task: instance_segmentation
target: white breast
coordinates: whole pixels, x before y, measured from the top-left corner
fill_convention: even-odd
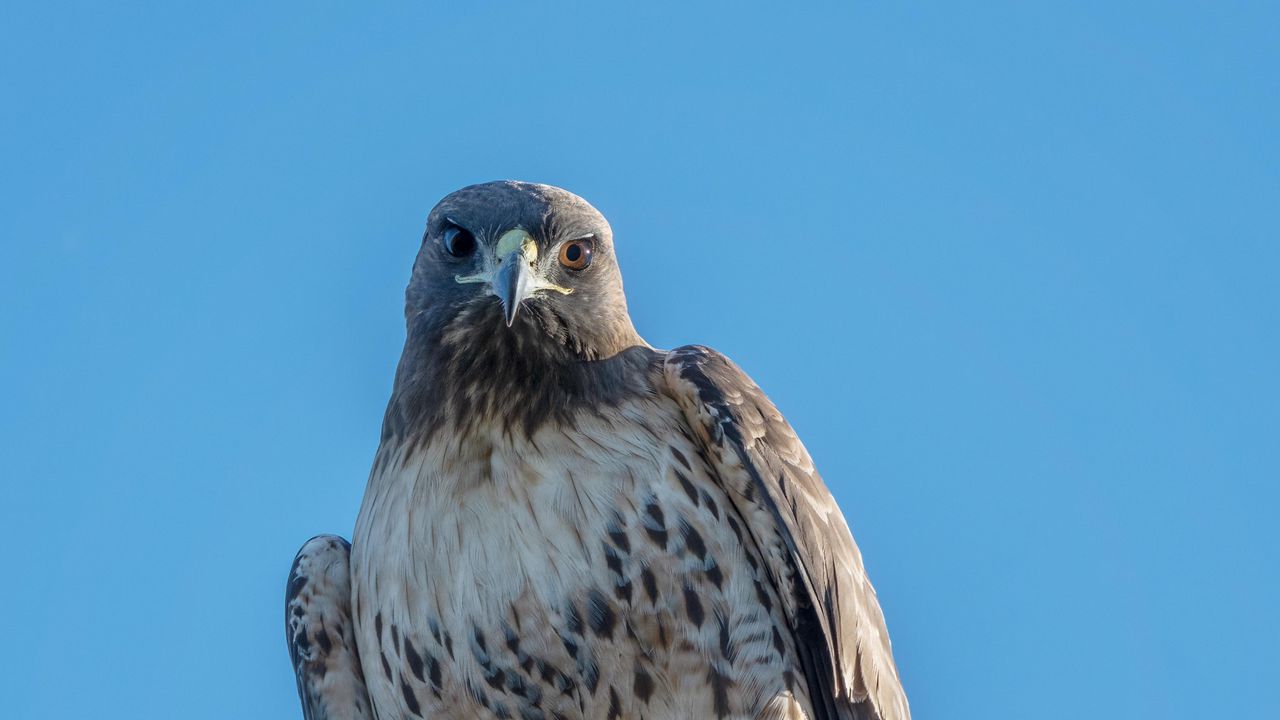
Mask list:
[[[771,593],[755,550],[728,524],[731,502],[712,481],[673,404],[646,398],[598,413],[582,413],[568,430],[550,422],[530,438],[495,428],[461,437],[442,430],[420,448],[383,447],[368,486],[355,532],[351,560],[358,643],[371,697],[381,715],[398,717],[420,705],[421,714],[433,720],[478,717],[477,703],[524,702],[511,688],[520,676],[540,685],[540,707],[568,718],[606,717],[616,701],[627,718],[631,706],[651,718],[704,716],[718,702],[715,678],[734,688],[731,717],[754,717],[775,697],[791,697],[783,669],[794,666],[794,650],[779,613],[780,602],[760,603],[760,593]],[[634,693],[635,678],[642,673],[652,680],[652,694]],[[561,672],[576,685],[572,692],[555,695]]]
[[[570,434],[550,423],[531,438],[494,428],[463,438],[443,429],[421,448],[391,448],[371,477],[356,526],[352,553],[353,591],[361,634],[371,634],[376,613],[382,611],[384,625],[396,624],[402,634],[430,635],[429,619],[435,619],[443,631],[466,643],[474,626],[507,616],[513,606],[555,608],[570,591],[596,583],[601,568],[594,539],[606,536],[605,526],[622,496],[635,496],[637,478],[648,486],[663,475],[665,445],[645,429],[665,419],[661,407],[644,401],[601,415],[583,413]],[[466,680],[479,681],[484,671],[466,652],[454,652],[456,667]],[[367,675],[377,675],[381,660],[365,641],[360,645]],[[369,682],[375,697],[380,689],[395,697],[394,683]]]

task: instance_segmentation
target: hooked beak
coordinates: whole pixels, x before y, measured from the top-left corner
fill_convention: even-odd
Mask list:
[[[535,270],[538,251],[536,242],[524,230],[514,229],[504,234],[499,240],[495,253],[498,266],[492,281],[492,292],[502,302],[505,322],[508,327],[512,325],[522,303],[533,294],[534,286],[533,277]]]

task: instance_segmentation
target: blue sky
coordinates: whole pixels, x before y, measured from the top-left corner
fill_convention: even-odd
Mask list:
[[[583,194],[613,221],[635,324],[655,346],[706,343],[731,355],[766,389],[802,435],[852,524],[885,607],[902,673],[918,718],[1280,716],[1280,567],[1274,510],[1280,500],[1280,288],[1280,47],[1274,3],[828,3],[807,7],[659,4],[386,4],[47,4],[8,7],[0,32],[0,474],[8,566],[0,597],[0,693],[10,718],[300,718],[283,642],[281,593],[294,550],[315,532],[351,533],[403,335],[402,294],[428,208],[452,188],[500,177],[551,182]]]

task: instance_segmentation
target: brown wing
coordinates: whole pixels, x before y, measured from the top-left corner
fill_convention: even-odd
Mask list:
[[[897,673],[882,613],[847,524],[798,437],[768,398],[737,366],[716,351],[701,346],[687,346],[668,353],[664,367],[666,381],[717,474],[717,478],[744,518],[767,563],[771,579],[785,603],[819,720],[908,720],[911,713]]]
[[[371,720],[373,715],[355,643],[351,611],[349,568],[349,545],[342,537],[322,535],[311,539],[301,548],[294,561],[286,588],[286,639],[297,680],[298,690],[305,720]]]

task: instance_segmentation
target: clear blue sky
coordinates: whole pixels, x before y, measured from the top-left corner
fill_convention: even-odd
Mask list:
[[[1280,717],[1280,549],[1275,535],[1280,475],[1280,12],[1273,3],[838,3],[788,12],[736,3],[701,9],[666,3],[576,5],[411,3],[374,10],[327,3],[7,5],[0,31],[0,520],[9,548],[0,597],[0,694],[7,718],[300,718],[282,635],[282,589],[294,550],[315,532],[351,533],[403,335],[402,294],[427,211],[443,193],[472,182],[512,177],[558,184],[586,196],[613,221],[635,323],[653,345],[710,344],[734,357],[771,395],[803,436],[854,528],[887,613],[902,674],[918,717]]]

